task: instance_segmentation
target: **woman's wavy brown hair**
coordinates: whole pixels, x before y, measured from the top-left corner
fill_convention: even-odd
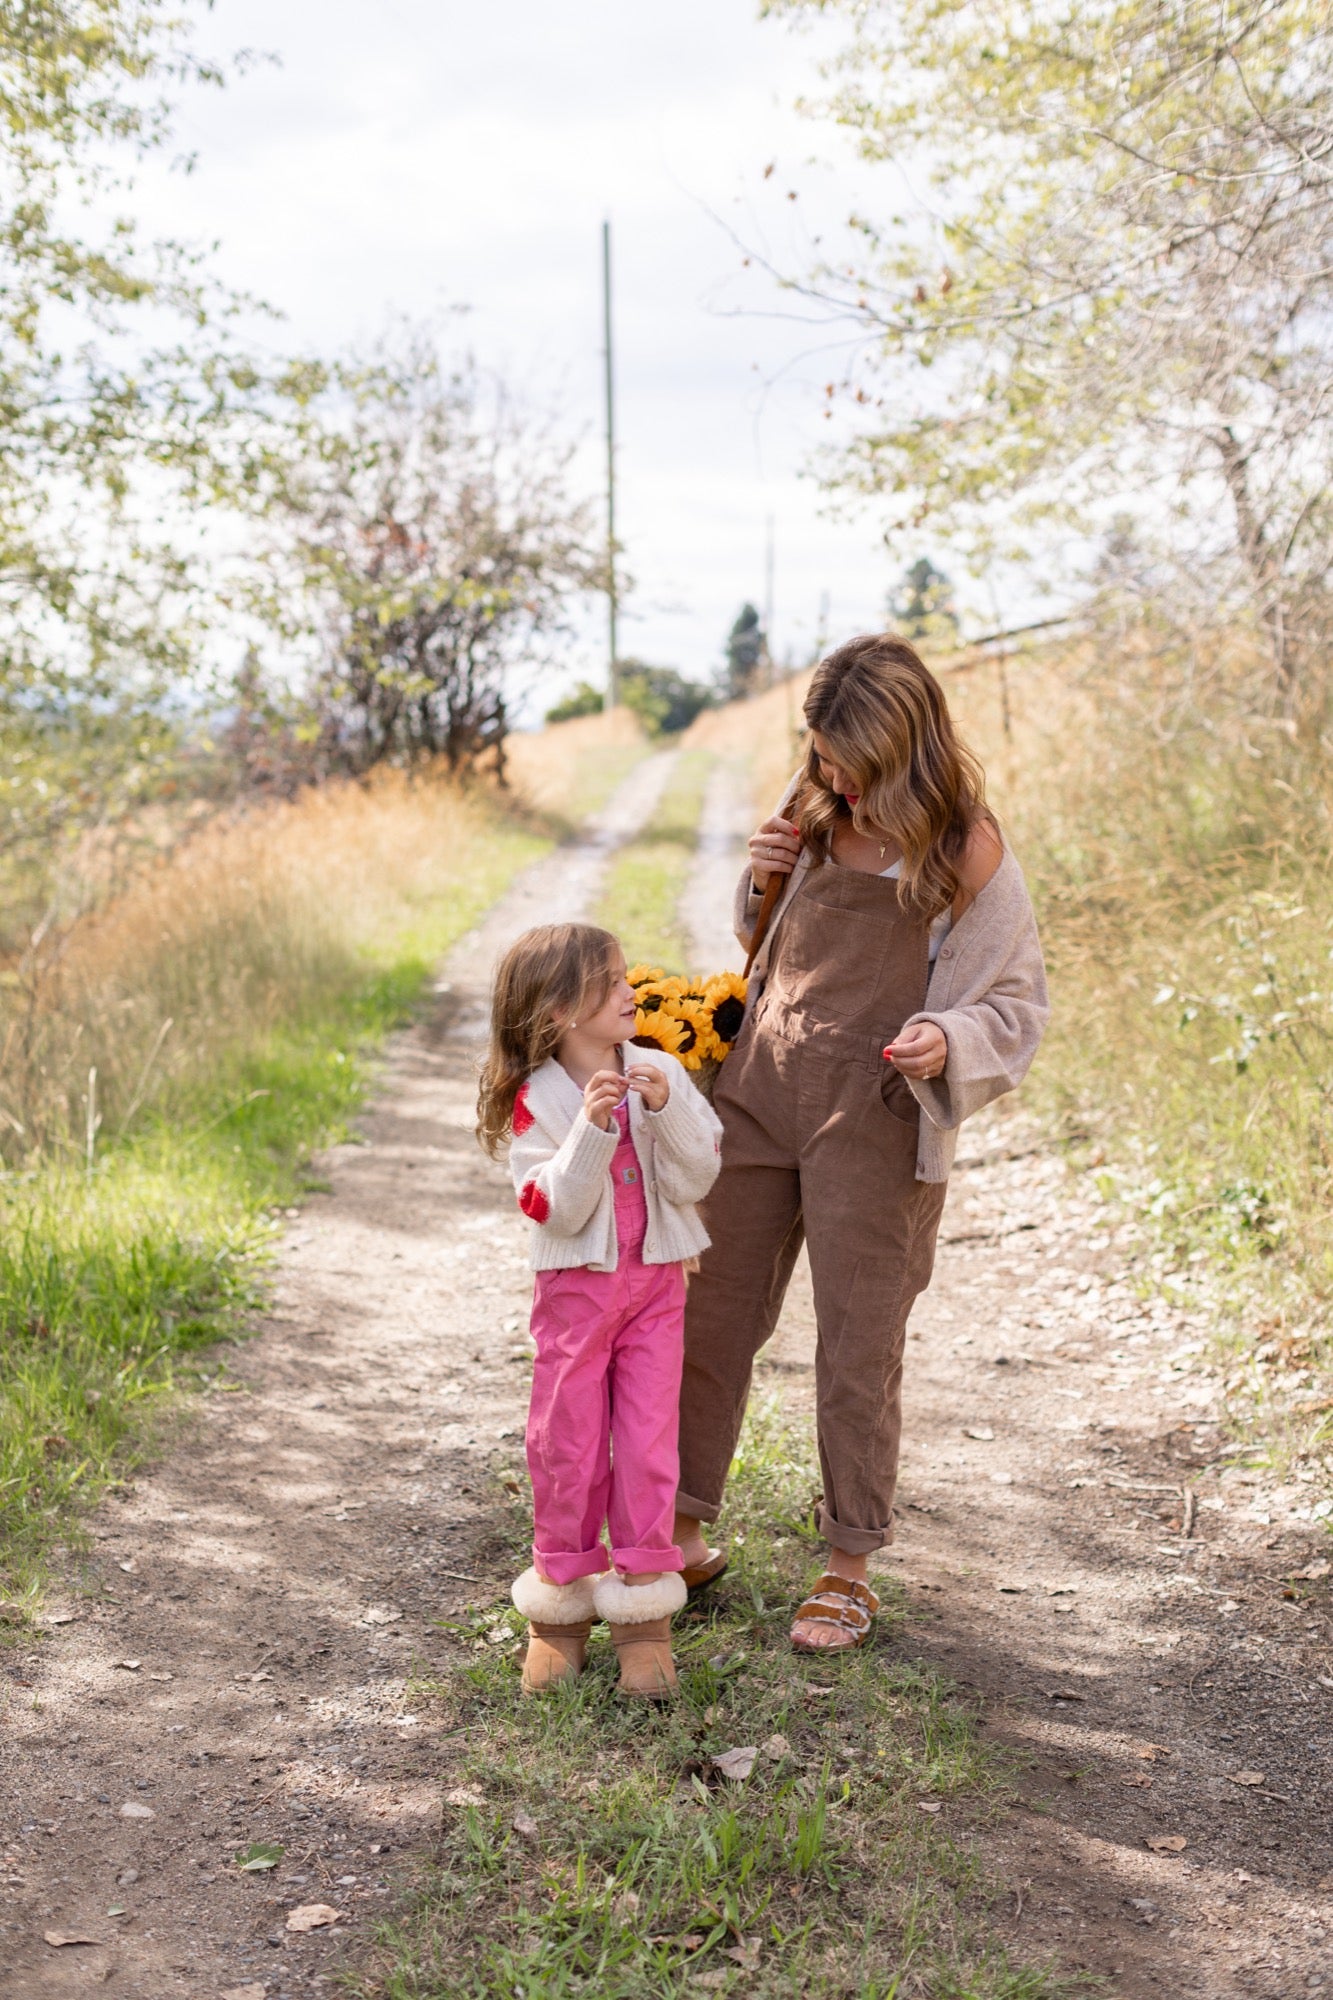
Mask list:
[[[828,655],[815,670],[803,710],[807,724],[822,737],[839,764],[856,779],[860,796],[854,809],[827,787],[812,743],[793,811],[815,866],[827,860],[836,826],[847,819],[864,835],[894,840],[903,854],[898,890],[901,906],[928,922],[950,906],[960,890],[959,864],[977,822],[995,825],[984,800],[984,776],[980,764],[957,736],[941,687],[908,642],[892,634],[860,636]]]
[[[512,1134],[515,1101],[521,1087],[556,1050],[562,1036],[579,1015],[599,1009],[611,992],[619,942],[610,932],[587,924],[540,925],[522,934],[502,957],[493,982],[489,1048],[480,1070],[476,1131],[479,1141],[493,1158]]]

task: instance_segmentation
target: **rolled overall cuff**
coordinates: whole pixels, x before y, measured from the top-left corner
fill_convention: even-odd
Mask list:
[[[672,1572],[682,1570],[685,1566],[681,1550],[675,1544],[657,1548],[614,1548],[612,1558],[616,1570],[628,1575],[635,1575],[653,1572]]]
[[[676,1513],[688,1518],[713,1523],[720,1517],[721,1503],[711,1503],[695,1498],[682,1490],[677,1493],[676,1504]]]
[[[892,1519],[884,1529],[864,1529],[838,1524],[822,1500],[816,1506],[816,1526],[822,1538],[832,1547],[853,1555],[868,1554],[891,1543],[894,1538]]]
[[[593,1549],[585,1551],[543,1552],[534,1544],[532,1553],[535,1568],[553,1583],[564,1585],[585,1577],[603,1574],[611,1567],[605,1547],[599,1544]]]

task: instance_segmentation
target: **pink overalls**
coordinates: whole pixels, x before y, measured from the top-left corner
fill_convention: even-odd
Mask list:
[[[615,1111],[620,1137],[610,1168],[614,1186],[618,1263],[614,1273],[582,1267],[537,1272],[531,1328],[537,1345],[526,1444],[534,1501],[534,1564],[558,1585],[603,1572],[610,1566],[601,1537],[604,1523],[610,1526],[611,1563],[624,1573],[681,1570],[684,1561],[672,1538],[679,1468],[677,1442],[685,1283],[682,1264],[646,1265],[641,1257],[647,1218],[641,1163],[629,1133],[628,1107]]]

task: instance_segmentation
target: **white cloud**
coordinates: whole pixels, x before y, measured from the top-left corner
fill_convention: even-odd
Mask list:
[[[809,646],[822,591],[830,592],[833,639],[878,621],[891,575],[872,520],[841,526],[821,517],[818,492],[800,473],[822,436],[819,385],[834,368],[817,352],[825,337],[792,319],[733,310],[743,301],[788,310],[773,289],[740,277],[740,254],[713,216],[726,216],[748,237],[761,213],[780,232],[799,230],[808,211],[837,219],[853,200],[843,177],[799,168],[819,139],[790,107],[812,85],[818,38],[755,20],[748,0],[679,0],[669,9],[632,0],[511,0],[485,8],[427,1],[219,0],[202,33],[213,50],[250,46],[280,53],[282,68],[261,68],[223,93],[196,93],[181,110],[181,141],[200,155],[195,175],[145,181],[153,226],[219,242],[226,276],[282,308],[290,323],[282,338],[328,347],[376,333],[391,309],[421,314],[465,302],[464,332],[479,354],[545,394],[558,392],[572,425],[584,431],[583,477],[600,481],[600,223],[609,213],[614,227],[622,533],[639,588],[626,629],[626,647],[693,672],[709,671],[742,598],[763,599],[765,516],[777,521],[777,645]],[[593,616],[577,668],[600,673],[601,619]],[[761,168],[773,157],[784,163],[765,190]],[[782,201],[798,172],[801,201]]]

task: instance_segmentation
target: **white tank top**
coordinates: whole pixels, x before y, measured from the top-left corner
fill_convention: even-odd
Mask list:
[[[931,924],[928,946],[928,962],[933,967],[938,957],[940,949],[952,926],[952,911],[946,908]],[[882,877],[897,879],[901,876],[901,859],[881,872]]]

